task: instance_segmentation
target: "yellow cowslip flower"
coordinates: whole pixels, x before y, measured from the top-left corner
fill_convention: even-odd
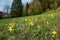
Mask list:
[[[25,21],[28,21],[28,19],[25,19]]]
[[[57,33],[58,32],[54,31],[52,33],[52,37],[54,37]]]
[[[14,23],[11,23],[7,26],[14,27]]]
[[[34,24],[31,20],[29,23],[32,27]]]
[[[9,23],[8,28],[9,31],[11,32],[13,30],[14,24],[15,23]]]
[[[54,16],[55,15],[51,14],[51,17],[54,18]]]
[[[44,18],[43,16],[42,19]]]
[[[8,27],[8,31],[12,32],[11,31],[13,30],[12,27]]]
[[[47,24],[49,24],[48,20],[46,23]]]
[[[52,34],[55,35],[58,33],[55,31],[53,31]]]
[[[52,35],[52,37],[55,37],[55,35]]]
[[[12,23],[9,23],[9,25],[12,25]]]
[[[42,17],[43,20],[46,20],[44,19],[46,18]]]
[[[39,24],[37,27],[38,28],[40,28]]]

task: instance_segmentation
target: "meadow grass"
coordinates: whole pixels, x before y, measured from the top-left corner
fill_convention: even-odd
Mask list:
[[[60,40],[60,12],[58,12],[54,10],[52,11],[46,12],[42,14],[33,16],[22,17],[14,18],[6,19],[0,20],[0,40]]]

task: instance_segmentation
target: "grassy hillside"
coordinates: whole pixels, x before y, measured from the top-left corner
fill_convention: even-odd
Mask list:
[[[46,12],[42,14],[33,16],[21,17],[16,18],[12,18],[8,19],[0,20],[0,40],[60,40],[60,12],[54,11],[55,10],[47,12]]]

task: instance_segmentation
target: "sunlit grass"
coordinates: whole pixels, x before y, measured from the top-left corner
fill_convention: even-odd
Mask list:
[[[50,12],[45,12],[45,14],[43,14],[32,16],[24,17],[12,18],[8,19],[0,20],[0,40],[9,40],[7,39],[14,40],[18,40],[16,39],[23,40],[60,40],[60,13],[58,12],[53,12],[55,11],[52,12],[48,11]]]

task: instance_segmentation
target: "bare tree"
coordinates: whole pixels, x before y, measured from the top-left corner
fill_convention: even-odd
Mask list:
[[[9,14],[10,10],[10,6],[7,4],[6,4],[3,9],[3,12]]]

